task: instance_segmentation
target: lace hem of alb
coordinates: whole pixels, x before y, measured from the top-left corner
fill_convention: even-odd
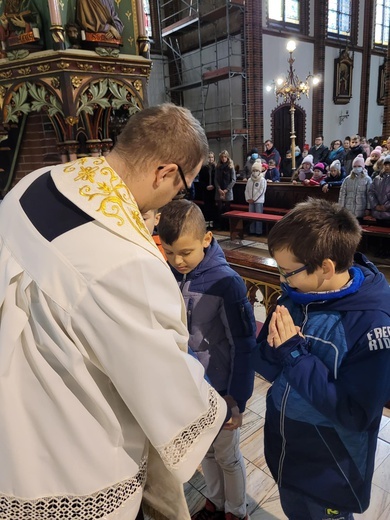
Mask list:
[[[99,491],[91,495],[77,496],[73,495],[57,496],[48,496],[33,500],[21,499],[0,494],[0,520],[7,520],[91,520],[104,519],[120,507],[142,489],[146,479],[147,459],[142,457],[140,464],[140,468],[135,476]]]
[[[210,387],[209,396],[209,410],[196,421],[181,431],[179,435],[174,439],[168,445],[157,448],[158,453],[166,466],[173,469],[185,459],[185,455],[190,451],[192,446],[205,431],[213,425],[216,419],[218,410],[218,399],[216,390]]]

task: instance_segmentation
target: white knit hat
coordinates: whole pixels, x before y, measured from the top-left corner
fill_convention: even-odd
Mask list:
[[[335,160],[331,163],[330,168],[331,169],[333,168],[339,170],[337,171],[341,171],[341,164],[339,160]]]
[[[301,164],[307,163],[311,163],[309,164],[313,165],[313,156],[310,154],[308,154],[303,160]]]

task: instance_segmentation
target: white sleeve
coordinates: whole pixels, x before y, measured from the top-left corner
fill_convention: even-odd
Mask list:
[[[203,368],[200,363],[187,353],[187,329],[184,322],[185,310],[177,283],[167,266],[153,255],[143,254],[135,249],[134,255],[122,264],[91,283],[74,310],[71,324],[74,334],[90,347],[102,369],[107,375],[147,437],[157,450],[167,468],[183,483],[190,478],[201,461],[224,421],[226,414],[225,401],[205,382]]]

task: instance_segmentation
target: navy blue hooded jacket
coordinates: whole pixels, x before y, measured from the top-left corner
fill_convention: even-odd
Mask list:
[[[251,397],[253,391],[254,371],[251,362],[251,355],[256,343],[255,333],[256,329],[253,311],[246,294],[246,287],[241,277],[228,265],[222,250],[214,238],[205,252],[205,257],[195,269],[186,275],[183,275],[171,267],[181,289],[187,310],[188,331],[190,335],[189,346],[196,354],[203,366],[212,386],[222,395],[231,395],[236,401],[241,413],[245,410],[246,401]]]
[[[305,338],[296,335],[278,348],[272,348],[267,342],[268,318],[258,338],[259,342],[254,355],[254,369],[274,384],[268,391],[265,430],[265,457],[273,476],[279,485],[307,495],[325,506],[352,512],[363,512],[369,504],[377,437],[384,405],[390,398],[390,288],[384,276],[362,255],[358,254],[350,271],[352,281],[345,287],[337,291],[318,293],[301,293],[283,284],[283,293],[278,303],[288,308],[295,324],[300,326]]]

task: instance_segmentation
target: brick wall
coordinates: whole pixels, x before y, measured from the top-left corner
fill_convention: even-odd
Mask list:
[[[32,113],[28,115],[17,160],[13,182],[13,186],[27,174],[34,170],[42,167],[46,165],[50,165],[61,162],[58,152],[57,141],[54,129],[47,115],[43,113]]]

